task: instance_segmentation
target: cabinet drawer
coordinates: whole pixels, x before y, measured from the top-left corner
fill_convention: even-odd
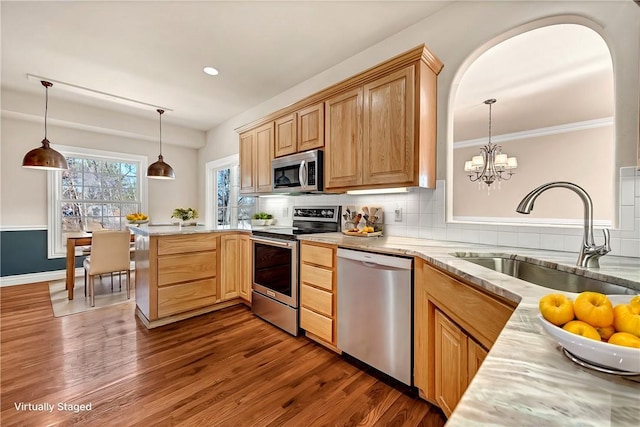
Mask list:
[[[302,284],[308,284],[316,286],[325,289],[329,291],[333,291],[333,271],[322,268],[304,264],[301,267],[301,273],[300,279]]]
[[[188,235],[163,236],[158,237],[158,244],[157,251],[158,255],[163,255],[179,253],[216,250],[216,234],[192,234]]]
[[[332,248],[305,244],[303,244],[301,248],[301,261],[304,263],[308,263],[323,266],[329,268],[333,268],[333,254],[334,252]]]
[[[333,320],[322,315],[313,312],[303,307],[300,311],[300,322],[301,328],[329,342],[332,342],[333,336]]]
[[[437,301],[437,305],[468,332],[472,334],[483,346],[490,349],[513,312],[512,308],[482,292],[451,277],[429,266],[425,263],[423,269],[425,284],[425,289],[431,297]]]
[[[333,315],[333,303],[332,305],[333,293],[324,291],[303,284],[301,287],[301,303],[303,307],[307,308],[330,317]]]
[[[216,301],[216,278],[209,279],[169,286],[158,289],[158,316],[163,317],[182,312],[214,304]]]
[[[216,275],[216,252],[202,252],[182,255],[171,255],[158,258],[158,286],[163,286],[176,283],[215,277]]]

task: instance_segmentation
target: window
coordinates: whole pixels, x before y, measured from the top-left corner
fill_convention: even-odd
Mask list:
[[[142,173],[146,168],[146,157],[139,156],[68,147],[59,149],[66,156],[69,170],[50,172],[49,227],[49,257],[65,256],[66,233],[95,230],[100,228],[113,229],[123,229],[126,223],[125,214],[146,210],[146,181],[142,179]]]
[[[249,225],[251,217],[255,211],[255,197],[239,195],[239,173],[238,156],[236,155],[207,163],[207,223],[217,228],[242,227]]]

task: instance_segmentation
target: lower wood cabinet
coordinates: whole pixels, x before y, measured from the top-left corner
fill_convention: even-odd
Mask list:
[[[240,242],[240,251],[239,255],[240,261],[240,278],[239,295],[246,303],[251,303],[252,279],[252,255],[250,238],[248,234],[243,234],[239,236]]]
[[[240,234],[225,234],[220,237],[220,295],[222,301],[240,297],[249,303],[251,296],[251,274],[250,241],[248,235]]]
[[[244,233],[224,233],[213,232],[188,234],[136,236],[136,314],[149,328],[176,321],[239,303],[243,300],[250,302],[251,274],[251,265],[249,235]]]
[[[419,390],[420,396],[438,405],[449,417],[515,308],[515,303],[499,299],[436,268],[421,259],[416,259],[415,281],[414,322],[415,326],[414,347],[414,384]]]
[[[337,333],[336,310],[337,306],[336,281],[336,246],[310,242],[301,242],[300,269],[300,327],[305,330],[308,337],[336,351]]]

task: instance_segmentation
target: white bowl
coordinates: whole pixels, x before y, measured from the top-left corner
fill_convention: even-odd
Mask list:
[[[558,341],[558,343],[568,351],[579,358],[596,365],[615,370],[636,373],[640,373],[640,349],[616,345],[583,337],[579,335],[569,332],[549,322],[541,315],[541,314],[537,314],[546,332]],[[632,295],[607,295],[614,307],[619,304],[628,304]]]

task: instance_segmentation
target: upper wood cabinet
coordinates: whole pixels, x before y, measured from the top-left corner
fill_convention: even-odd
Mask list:
[[[347,190],[353,188],[379,188],[397,186],[422,186],[431,188],[435,186],[436,141],[435,92],[435,74],[419,62],[385,75],[349,92],[352,96],[348,101],[343,98],[349,94],[342,94],[328,100],[325,127],[326,140],[325,187],[331,190]],[[352,102],[351,110],[345,111],[344,102]],[[354,93],[361,93],[360,99],[356,100]],[[354,107],[357,101],[359,110]]]
[[[301,152],[324,147],[324,103],[320,102],[320,103],[304,108],[297,113],[298,129],[298,136],[297,140],[298,148],[298,152]]]
[[[412,183],[414,179],[415,162],[416,158],[414,131],[415,67],[411,66],[364,85],[364,108],[363,139],[364,143],[363,152],[364,159],[362,167],[364,184],[393,184]]]
[[[318,103],[302,109],[294,113],[279,118],[275,120],[275,157],[279,157],[287,155],[324,147],[324,103]]]
[[[272,189],[271,174],[271,160],[273,159],[274,139],[274,124],[271,122],[247,131],[240,134],[239,150],[240,164],[240,192],[244,194],[270,193]]]
[[[297,115],[294,113],[275,120],[275,157],[277,157],[297,153]]]
[[[325,132],[326,139],[325,144],[325,188],[335,188],[354,187],[362,184],[362,167],[363,155],[362,120],[363,88],[357,88],[335,96],[326,101]]]
[[[325,151],[324,187],[331,192],[340,192],[352,189],[400,187],[407,186],[435,187],[436,173],[436,102],[437,76],[444,65],[425,46],[421,45],[310,96],[257,121],[237,129],[241,136],[241,165],[244,161],[242,148],[244,134],[261,124],[272,123],[275,127],[274,156],[278,157],[322,147]]]

